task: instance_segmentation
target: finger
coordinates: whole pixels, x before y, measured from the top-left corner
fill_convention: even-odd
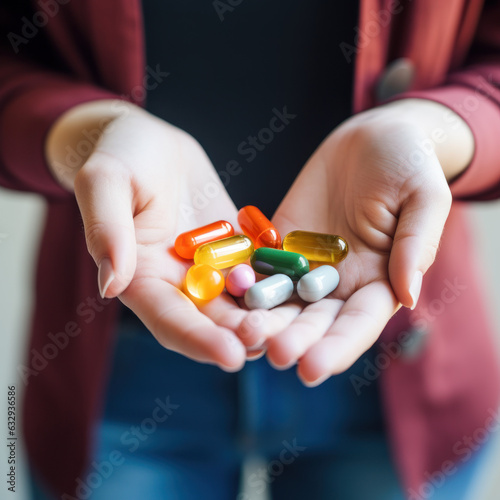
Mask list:
[[[95,151],[75,177],[75,193],[84,224],[87,247],[99,269],[98,278],[99,289],[101,296],[110,298],[118,295],[128,286],[135,272],[136,264],[136,244],[132,206],[132,193],[130,179],[120,167],[120,162],[109,155]]]
[[[223,292],[220,296],[199,306],[198,307],[200,311],[211,319],[218,325],[230,329],[228,330],[236,331],[241,323],[248,314],[248,310],[242,309],[229,294]]]
[[[444,227],[451,205],[451,194],[444,178],[438,177],[436,182],[431,186],[426,184],[421,186],[410,195],[400,212],[389,261],[389,275],[391,284],[400,302],[407,307],[415,308],[419,295],[423,276],[434,261]]]
[[[317,386],[332,375],[340,373],[348,369],[364,352],[370,348],[377,339],[385,326],[398,307],[398,303],[389,283],[385,281],[377,281],[369,284],[355,292],[345,303],[326,335],[309,349],[299,361],[298,374],[302,381],[309,386]]]
[[[267,357],[270,363],[277,368],[282,369],[286,369],[293,365],[306,351],[323,337],[335,319],[344,303],[345,302],[335,299],[323,299],[321,301],[308,305],[291,324],[282,332],[273,337],[268,341],[267,348]]]
[[[235,371],[241,369],[244,364],[246,356],[246,349],[233,332],[226,328],[217,325],[210,319],[199,311],[193,303],[180,291],[172,285],[162,280],[155,278],[143,278],[134,280],[128,288],[120,297],[123,303],[135,313],[152,333],[162,346],[200,362],[215,364],[227,371]]]
[[[303,308],[303,304],[297,297],[283,305],[275,308],[271,310],[257,309],[247,312],[239,326],[236,330],[236,333],[245,346],[250,349],[256,349],[262,346],[269,338],[285,329],[299,314]]]

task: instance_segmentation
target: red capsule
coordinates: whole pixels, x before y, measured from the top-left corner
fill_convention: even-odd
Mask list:
[[[221,220],[216,222],[197,228],[181,234],[176,238],[175,245],[175,249],[178,255],[186,259],[193,259],[196,250],[204,244],[234,235],[234,230],[231,224],[226,221]]]
[[[238,213],[238,221],[242,230],[253,242],[255,249],[262,247],[267,247],[279,249],[281,248],[281,238],[277,230],[267,217],[255,206],[244,206]]]

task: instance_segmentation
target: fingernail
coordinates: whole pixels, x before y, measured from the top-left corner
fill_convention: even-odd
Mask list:
[[[413,300],[412,307],[411,305],[411,310],[414,310],[417,304],[420,295],[422,283],[423,275],[421,271],[417,271],[414,276],[409,289],[409,292]]]
[[[287,363],[282,365],[276,364],[273,360],[268,357],[268,361],[271,366],[275,369],[280,371],[284,371],[287,370],[293,366],[297,364],[297,360],[293,359],[288,362]]]
[[[98,269],[98,283],[99,291],[101,298],[105,298],[107,290],[115,277],[111,262],[109,258],[103,258],[100,263]]]
[[[324,375],[320,377],[313,381],[308,381],[302,378],[301,379],[302,383],[307,387],[312,388],[316,387],[323,383],[323,382],[329,378],[329,375]]]
[[[265,355],[266,351],[265,349],[259,349],[261,350],[251,351],[247,351],[247,353],[246,357],[247,361],[254,361],[259,359]]]
[[[260,349],[264,344],[266,340],[265,338],[261,338],[255,343],[251,346],[246,347],[247,351],[254,351]]]
[[[234,364],[235,358],[241,360],[235,365],[225,364],[219,361],[218,365],[222,370],[226,372],[231,373],[238,371],[242,369],[245,363],[246,359],[246,350],[237,337],[233,333],[229,331],[225,333],[224,338],[226,345],[228,353]]]
[[[274,363],[270,362],[271,366],[277,370],[280,371],[285,371],[289,369],[297,364],[297,362],[296,360],[292,360],[284,365],[278,365]]]
[[[219,364],[219,368],[225,372],[228,373],[234,373],[238,371],[239,371],[240,368],[238,367],[231,367],[221,364]]]
[[[245,360],[243,362],[237,365],[233,366],[231,366],[225,365],[221,363],[217,366],[219,366],[219,368],[228,373],[234,373],[241,370],[243,368]]]

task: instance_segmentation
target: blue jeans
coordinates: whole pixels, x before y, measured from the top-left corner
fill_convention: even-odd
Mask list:
[[[349,379],[354,374],[362,375],[366,359],[374,357],[373,349],[365,354],[348,372],[331,378],[316,389],[306,388],[298,380],[294,370],[276,371],[263,359],[250,363],[238,374],[227,374],[217,368],[197,363],[162,348],[137,320],[128,317],[120,323],[118,337],[103,417],[96,429],[96,445],[94,459],[88,474],[81,477],[81,497],[96,500],[195,500],[248,500],[247,493],[260,493],[268,487],[273,500],[307,499],[312,500],[404,500],[404,495],[390,458],[376,382],[365,388],[357,396]],[[448,479],[431,498],[436,500],[462,499],[479,460],[471,460],[461,471]],[[247,476],[242,493],[241,472],[243,460],[252,456],[261,458],[261,465]],[[46,498],[39,492],[34,499]]]

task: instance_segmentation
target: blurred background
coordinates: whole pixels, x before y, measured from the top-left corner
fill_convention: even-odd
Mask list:
[[[19,378],[16,368],[23,360],[30,318],[36,252],[45,213],[44,201],[38,196],[7,191],[0,188],[0,330],[2,335],[3,347],[0,351],[0,375],[2,395],[0,399],[0,436],[7,436],[7,386],[16,385],[18,406],[17,413],[18,417],[17,424],[19,432],[20,403],[22,396],[22,383]],[[470,215],[478,245],[485,283],[489,291],[489,307],[496,329],[497,348],[500,356],[500,258],[500,231],[498,231],[500,218],[500,202],[471,205]],[[469,494],[470,500],[498,500],[500,488],[500,433],[491,436],[493,443],[489,459],[477,476]],[[7,494],[5,480],[7,472],[7,457],[8,449],[2,442],[0,456],[2,483],[0,497],[30,500],[26,483],[26,473],[22,441],[18,441],[17,448],[16,481],[16,492]],[[265,492],[261,497],[250,492],[240,497],[246,500],[262,500],[267,498]],[[245,468],[246,473],[250,474],[253,468],[260,467],[259,463],[249,462]]]

